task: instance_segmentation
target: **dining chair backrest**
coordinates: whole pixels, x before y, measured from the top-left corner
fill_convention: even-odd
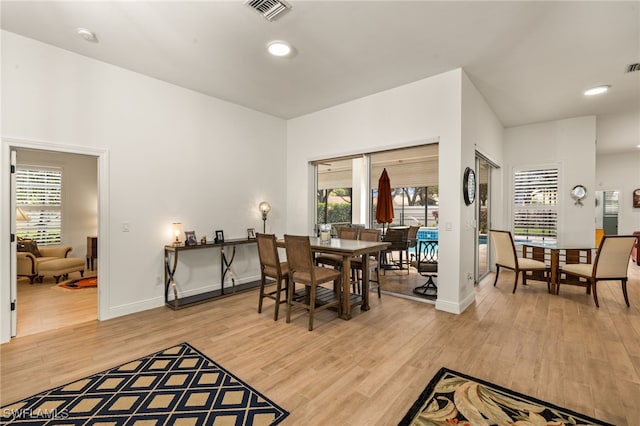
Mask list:
[[[413,262],[413,266],[417,269],[419,273],[428,272],[438,272],[438,240],[419,240],[417,247],[417,260]]]
[[[510,268],[517,268],[517,257],[513,240],[510,231],[492,230],[490,232],[496,255],[495,263]]]
[[[387,229],[387,230],[383,238],[383,241],[392,243],[388,248],[388,250],[405,250],[407,243],[406,234],[406,230],[400,229]]]
[[[296,274],[300,274],[304,275],[305,280],[314,281],[314,263],[310,245],[310,241],[308,236],[285,235],[285,247],[290,274],[292,280],[295,280]]]
[[[358,230],[357,228],[347,227],[341,227],[339,228],[338,229],[338,239],[342,239],[357,240]]]
[[[256,233],[256,238],[260,263],[263,271],[270,272],[266,275],[273,276],[274,273],[277,273],[280,268],[280,262],[276,242],[276,238],[274,234],[268,234]]]
[[[626,277],[632,248],[636,240],[636,236],[628,235],[626,236],[604,236],[599,246],[594,265],[594,271],[593,276],[598,279],[607,278],[617,278]]]
[[[420,228],[419,226],[410,226],[407,234],[407,238],[409,242],[410,247],[415,247],[416,245],[417,234]]]
[[[360,229],[359,239],[364,241],[379,242],[381,239],[381,231],[378,229]]]

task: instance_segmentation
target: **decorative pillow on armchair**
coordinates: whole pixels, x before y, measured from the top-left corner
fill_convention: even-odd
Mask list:
[[[37,246],[37,245],[36,241],[31,240],[27,239],[22,239],[17,241],[17,251],[20,252],[28,252],[32,253],[35,257],[41,257],[41,254]]]

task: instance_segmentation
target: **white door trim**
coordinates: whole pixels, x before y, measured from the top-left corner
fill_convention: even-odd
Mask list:
[[[100,283],[98,290],[98,320],[108,318],[110,270],[109,265],[109,181],[109,151],[105,149],[46,141],[31,140],[11,137],[2,137],[2,148],[0,152],[0,197],[1,201],[0,217],[0,251],[0,343],[9,342],[11,334],[10,288],[11,274],[15,274],[11,267],[11,245],[7,244],[10,240],[10,221],[13,216],[10,209],[11,190],[10,185],[10,179],[6,179],[10,174],[10,153],[12,149],[31,149],[88,155],[97,157],[98,215],[98,264],[102,267],[98,268],[98,279]]]

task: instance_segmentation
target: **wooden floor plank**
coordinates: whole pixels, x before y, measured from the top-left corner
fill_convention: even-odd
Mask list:
[[[616,424],[634,424],[640,416],[640,321],[640,267],[630,267],[629,296],[632,308],[625,307],[619,286],[609,282],[599,285],[600,309],[596,308],[591,297],[580,288],[563,285],[560,296],[547,295],[546,284],[532,281],[511,294],[513,276],[506,270],[494,288],[491,274],[476,287],[476,302],[459,316],[438,311],[432,305],[389,296],[371,297],[371,311],[355,309],[352,321],[342,321],[331,310],[318,314],[314,330],[308,333],[306,315],[286,324],[284,316],[273,322],[273,305],[266,302],[262,315],[257,313],[257,291],[250,292],[176,311],[163,307],[101,322],[90,320],[77,323],[67,318],[48,331],[25,333],[0,347],[0,401],[2,405],[185,341],[187,341],[292,413],[283,425],[305,424],[382,425],[398,423],[432,376],[444,366]],[[407,275],[388,273],[382,280],[407,279]],[[46,323],[46,318],[32,319],[35,324]],[[35,307],[22,306],[25,311],[38,312]],[[51,310],[43,309],[46,315],[54,315]],[[34,306],[45,302],[32,300]]]

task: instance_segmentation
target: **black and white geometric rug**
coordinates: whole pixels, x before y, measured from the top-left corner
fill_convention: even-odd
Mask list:
[[[32,396],[1,408],[1,424],[51,425],[55,424],[74,425],[94,424],[117,425],[276,425],[290,414],[186,342],[178,345],[56,388]]]

